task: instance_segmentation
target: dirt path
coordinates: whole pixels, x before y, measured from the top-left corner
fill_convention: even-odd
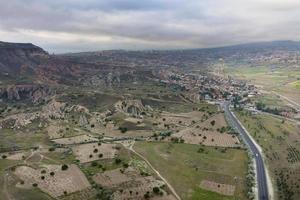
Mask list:
[[[167,180],[155,169],[152,165],[144,156],[137,152],[133,149],[134,143],[134,141],[130,147],[129,146],[129,150],[130,150],[144,160],[157,175],[159,178],[163,180],[171,191],[172,193],[176,198],[176,199],[181,200],[180,196],[177,194],[175,190]]]

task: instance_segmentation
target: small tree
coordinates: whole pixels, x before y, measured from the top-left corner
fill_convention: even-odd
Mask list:
[[[68,165],[64,164],[63,166],[62,164],[61,170],[63,170],[63,171],[68,169]]]
[[[155,194],[159,194],[160,191],[159,187],[155,187],[154,186],[153,191]]]
[[[119,158],[116,158],[115,161],[116,164],[119,164],[123,161]]]

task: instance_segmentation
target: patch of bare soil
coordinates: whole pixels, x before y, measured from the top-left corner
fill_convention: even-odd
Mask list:
[[[78,160],[82,163],[90,162],[95,160],[106,159],[111,159],[115,157],[117,153],[116,144],[110,144],[104,143],[100,144],[96,143],[91,143],[87,144],[77,145],[73,147],[72,146],[72,150]]]
[[[202,182],[201,180],[200,187],[203,189],[215,192],[220,194],[229,196],[233,196],[235,191],[235,186],[226,184],[221,184],[216,182],[205,180],[203,180]]]
[[[60,165],[44,165],[43,167],[36,169],[26,166],[21,166],[17,167],[14,173],[22,180],[23,180],[25,185],[32,186],[36,186],[46,193],[53,197],[57,197],[62,196],[65,194],[71,193],[83,190],[91,186],[85,176],[75,164],[69,165],[68,170],[62,170]],[[54,175],[50,175],[51,172],[54,172]]]
[[[68,145],[75,144],[86,143],[91,142],[95,142],[99,141],[99,140],[91,135],[87,134],[83,134],[85,135],[80,135],[72,137],[65,138],[61,138],[53,140],[52,141],[58,144]]]

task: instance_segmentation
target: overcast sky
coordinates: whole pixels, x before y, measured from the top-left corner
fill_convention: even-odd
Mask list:
[[[0,0],[0,40],[14,42],[30,42],[42,47],[51,53],[87,51],[109,49],[162,49],[195,48],[220,46],[257,41],[286,40],[300,40],[300,0],[6,0]]]

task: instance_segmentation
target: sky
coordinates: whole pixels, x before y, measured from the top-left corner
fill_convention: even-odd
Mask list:
[[[51,53],[77,52],[84,51],[93,51],[109,49],[128,49],[132,50],[155,49],[180,49],[213,47],[252,42],[282,40],[300,40],[300,0],[0,0],[0,41],[19,42],[29,42],[40,46]]]

